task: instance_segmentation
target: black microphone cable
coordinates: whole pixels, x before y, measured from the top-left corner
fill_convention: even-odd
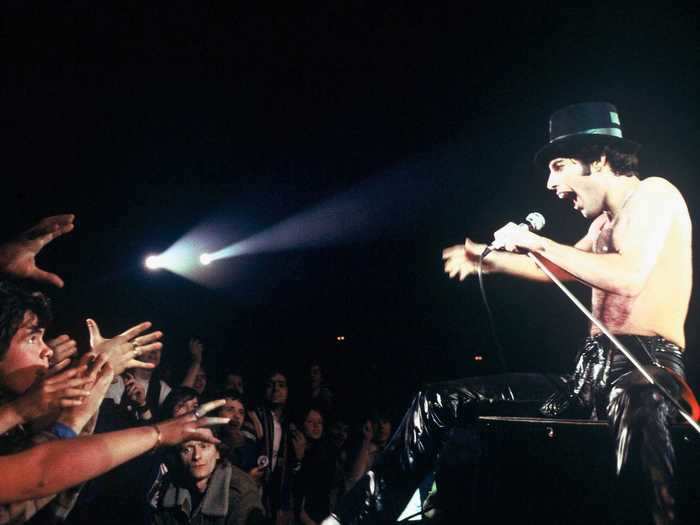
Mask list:
[[[503,347],[501,343],[496,330],[495,321],[490,307],[487,298],[483,281],[483,259],[491,252],[497,248],[493,245],[486,247],[479,256],[477,271],[480,289],[483,301],[487,312],[491,334],[496,346],[497,353],[497,357],[503,373],[508,372],[508,367],[505,359]],[[526,227],[531,231],[539,231],[545,226],[545,219],[539,212],[532,212],[527,215],[525,222],[519,226]]]
[[[506,373],[508,369],[504,354],[503,348],[497,333],[494,319],[486,294],[483,279],[483,270],[484,250],[479,257],[479,260],[477,268],[477,272],[482,299],[487,313],[491,334],[496,346],[498,360],[503,373]]]

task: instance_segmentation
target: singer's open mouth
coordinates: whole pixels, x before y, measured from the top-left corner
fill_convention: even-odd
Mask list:
[[[579,196],[575,191],[571,190],[566,190],[562,191],[557,191],[557,196],[561,199],[568,200],[572,202],[575,210],[578,210],[582,208],[582,206],[579,200]]]
[[[577,196],[577,194],[573,191],[557,191],[557,196],[561,199],[575,200]]]

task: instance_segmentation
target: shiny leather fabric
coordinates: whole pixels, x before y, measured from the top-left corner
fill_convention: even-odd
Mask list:
[[[648,503],[647,516],[652,515],[655,524],[673,523],[675,516],[673,492],[672,488],[675,458],[669,426],[677,414],[675,408],[614,346],[603,334],[586,339],[583,349],[578,353],[574,373],[564,380],[570,387],[568,395],[556,394],[550,397],[540,409],[543,414],[555,416],[564,413],[574,405],[585,411],[589,411],[592,419],[608,419],[614,444],[616,473],[621,477],[626,471],[635,472],[626,477],[640,487],[640,501]],[[644,365],[647,372],[673,396],[679,400],[682,388],[674,376],[685,379],[685,370],[682,351],[677,345],[658,336],[638,336],[624,335],[617,338]]]
[[[339,505],[341,523],[367,523],[396,518],[423,477],[436,467],[436,460],[454,428],[470,429],[473,440],[468,442],[470,462],[478,463],[480,444],[474,423],[477,415],[496,412],[505,405],[509,414],[531,415],[537,412],[549,416],[583,417],[600,419],[609,418],[615,446],[618,475],[631,463],[641,469],[652,490],[651,512],[657,523],[670,523],[673,519],[673,499],[671,494],[674,454],[668,427],[675,410],[612,345],[603,335],[587,338],[577,357],[573,373],[561,376],[540,374],[506,374],[465,379],[428,385],[419,391],[382,455],[375,464],[371,477],[362,479]],[[677,346],[659,337],[617,336],[641,362],[654,367],[654,375],[662,379],[665,387],[673,393],[678,393],[674,379],[659,364],[684,378],[683,354]]]
[[[577,355],[573,374],[560,377],[564,386],[547,398],[540,408],[540,413],[548,417],[568,416],[579,417],[588,417],[594,419],[605,419],[607,415],[608,394],[612,384],[635,368],[602,333],[585,339],[582,350]],[[685,377],[685,371],[682,352],[678,346],[658,336],[617,335],[620,341],[642,364],[658,366],[668,369],[681,377]]]
[[[565,387],[560,377],[541,374],[505,374],[501,375],[470,378],[427,385],[418,392],[390,441],[372,468],[371,479],[366,475],[344,496],[336,510],[339,521],[344,524],[375,523],[395,520],[422,479],[435,468],[437,458],[456,428],[466,429],[460,440],[470,449],[464,454],[466,460],[477,464],[481,452],[480,443],[475,425],[477,415],[492,412],[505,405],[512,412],[524,407],[531,413],[541,401],[555,389]]]
[[[677,416],[676,408],[623,357],[616,352],[612,359],[611,374],[611,386],[608,390],[606,411],[615,445],[616,468],[618,475],[623,475],[627,469],[642,475],[642,489],[653,495],[648,505],[655,524],[673,523],[675,516],[673,490],[673,480],[675,457],[669,425]],[[639,338],[650,352],[656,364],[646,367],[656,381],[664,387],[674,398],[679,399],[682,387],[667,370],[671,371],[681,378],[685,377],[682,353],[677,346],[659,337],[649,338]]]

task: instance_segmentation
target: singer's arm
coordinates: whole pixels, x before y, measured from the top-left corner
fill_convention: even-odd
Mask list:
[[[530,258],[525,255],[503,251],[491,251],[484,260],[482,269],[484,273],[503,273],[530,280],[542,282],[550,282],[549,278],[544,274]],[[467,238],[464,244],[451,247],[443,250],[443,260],[445,260],[445,272],[449,274],[450,278],[458,276],[460,280],[464,280],[468,275],[476,274],[480,257],[487,245],[475,243]],[[600,229],[601,222],[597,218],[592,224],[586,236],[576,243],[575,249],[583,251],[592,251],[595,239]],[[563,281],[573,281],[578,279],[574,276],[547,259],[540,258],[544,265],[556,276]]]
[[[502,273],[529,280],[541,282],[551,282],[544,272],[542,272],[530,258],[523,254],[519,254],[502,251],[496,251],[489,255],[490,261],[484,260],[484,269],[485,273]],[[575,276],[567,272],[557,265],[546,259],[540,258],[541,262],[561,281],[573,281],[577,280]]]

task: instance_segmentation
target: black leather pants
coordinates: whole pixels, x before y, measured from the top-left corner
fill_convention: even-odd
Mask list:
[[[418,392],[391,440],[373,468],[372,483],[379,492],[377,500],[383,519],[395,519],[422,478],[434,468],[439,455],[455,428],[473,428],[477,415],[506,411],[511,415],[539,415],[608,419],[615,446],[618,475],[623,474],[630,464],[640,473],[649,491],[647,496],[638,495],[641,501],[650,501],[649,511],[657,524],[673,522],[674,512],[671,485],[673,475],[674,453],[668,427],[676,410],[612,345],[603,335],[587,338],[577,357],[574,373],[562,376],[538,374],[508,374],[470,378],[428,385]],[[659,337],[617,336],[621,341],[643,364],[660,365],[684,377],[682,353],[677,346]],[[654,367],[655,374],[672,393],[677,394],[677,384],[665,370]],[[478,435],[473,431],[473,455],[478,462],[479,446]],[[351,515],[344,511],[346,516],[341,522],[362,522],[347,518]],[[367,498],[355,498],[367,502]]]

